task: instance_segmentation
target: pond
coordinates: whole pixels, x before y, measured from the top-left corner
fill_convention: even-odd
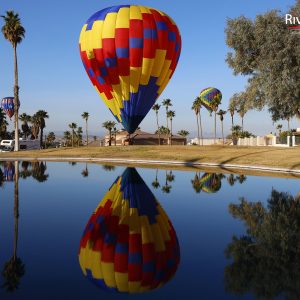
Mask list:
[[[246,176],[234,174],[206,173],[197,169],[192,171],[163,170],[79,163],[33,162],[0,162],[0,299],[132,299],[202,299],[300,299],[300,208],[299,179]]]

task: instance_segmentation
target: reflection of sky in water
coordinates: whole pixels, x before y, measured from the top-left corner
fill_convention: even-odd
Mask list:
[[[79,163],[73,166],[67,163],[47,163],[48,181],[40,183],[30,177],[25,180],[20,179],[19,184],[20,209],[18,254],[22,259],[26,269],[18,291],[10,295],[0,288],[0,299],[84,299],[88,296],[109,299],[126,299],[131,296],[110,294],[92,285],[83,277],[78,262],[78,249],[83,230],[91,214],[116,178],[126,167],[116,167],[114,171],[104,171],[101,165],[88,165],[89,175],[86,179],[80,174],[86,165]],[[299,180],[248,176],[244,183],[235,182],[234,186],[229,185],[226,178],[222,179],[222,186],[219,192],[212,194],[202,192],[195,194],[191,182],[196,172],[187,172],[173,171],[176,180],[168,184],[172,186],[169,194],[163,193],[160,187],[164,185],[166,171],[158,170],[159,190],[151,187],[156,175],[156,169],[136,169],[166,212],[173,224],[179,240],[181,251],[181,260],[178,270],[173,279],[160,289],[133,297],[137,299],[163,299],[167,297],[178,299],[187,296],[191,299],[237,299],[233,295],[225,293],[223,284],[224,278],[224,268],[228,263],[223,252],[234,234],[239,235],[245,232],[241,221],[233,219],[228,212],[228,204],[238,202],[239,197],[245,197],[249,201],[266,201],[270,196],[272,188],[289,192],[294,196],[300,191]],[[4,183],[4,187],[0,189],[0,271],[12,254],[13,240],[13,183]],[[249,296],[242,299],[253,299]],[[3,280],[1,276],[0,285]]]

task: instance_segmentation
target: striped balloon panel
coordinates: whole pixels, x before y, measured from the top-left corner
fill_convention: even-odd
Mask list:
[[[203,90],[202,90],[200,94],[200,96],[201,102],[206,109],[210,112],[212,112],[221,102],[222,98],[222,94],[218,89],[214,88],[207,88]]]
[[[79,258],[80,265],[85,276],[99,287],[107,290],[124,293],[136,293],[143,292],[160,287],[172,278],[176,271],[180,258],[180,251],[176,233],[168,217],[135,169],[129,168],[122,175],[118,177],[104,197],[90,219],[85,229],[80,243]]]
[[[79,38],[80,54],[86,71],[95,88],[118,122],[120,122],[129,133],[133,133],[153,105],[168,83],[174,72],[180,55],[181,47],[181,38],[178,28],[171,18],[164,13],[155,9],[142,6],[130,5],[121,5],[107,8],[100,11],[91,16],[83,27]]]
[[[201,190],[207,193],[214,193],[220,190],[221,186],[221,180],[220,176],[214,173],[206,173],[201,177],[200,182],[202,187]]]
[[[9,117],[10,119],[13,116],[14,112],[14,98],[12,97],[6,97],[2,99],[1,104],[1,108]]]

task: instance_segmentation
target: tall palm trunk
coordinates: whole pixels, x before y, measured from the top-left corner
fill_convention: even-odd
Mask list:
[[[168,107],[166,107],[166,121],[167,129],[169,129],[168,124]]]
[[[170,119],[170,145],[172,145],[172,119]]]
[[[86,134],[87,146],[88,148],[88,122],[86,118]]]
[[[74,129],[72,129],[72,147],[74,147]]]
[[[17,46],[15,45],[13,46],[14,52],[14,75],[15,79],[14,88],[14,110],[15,110],[14,114],[15,120],[14,119],[15,135],[15,140],[14,151],[19,151],[19,125],[18,121],[19,119],[18,115],[19,107],[19,95],[18,76],[18,72],[17,53]]]
[[[19,162],[17,161],[15,161],[15,168],[14,187],[14,252],[13,256],[15,261],[17,257],[17,249],[18,231],[18,227],[19,209],[19,185],[18,181],[19,177]]]
[[[200,146],[200,136],[199,127],[199,123],[198,114],[199,112],[196,113],[197,127],[197,132],[198,142]]]
[[[214,111],[214,144],[216,144],[216,111]]]
[[[112,138],[111,129],[109,131],[109,146],[111,146],[111,142]]]
[[[290,131],[290,118],[287,119],[288,123],[288,131]]]
[[[158,111],[156,111],[156,119],[157,123],[158,137],[158,144],[160,145],[161,144],[160,141],[160,132],[159,128],[158,115]]]
[[[200,125],[201,139],[201,143],[203,147],[203,138],[202,125],[201,116],[201,112],[199,109],[199,117]]]
[[[224,137],[223,124],[223,119],[221,122],[222,134],[223,144],[224,146]]]
[[[41,126],[40,130],[41,128],[40,137],[40,147],[42,150],[43,146],[43,129]]]
[[[244,116],[242,116],[242,132],[244,132]]]

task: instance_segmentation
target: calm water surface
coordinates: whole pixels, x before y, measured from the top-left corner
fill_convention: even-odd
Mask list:
[[[299,179],[290,179],[196,172],[188,172],[137,168],[115,167],[78,163],[19,163],[19,175],[16,169],[17,163],[1,162],[0,169],[0,299],[102,299],[196,299],[300,299],[300,216]],[[130,295],[119,291],[145,291]]]

